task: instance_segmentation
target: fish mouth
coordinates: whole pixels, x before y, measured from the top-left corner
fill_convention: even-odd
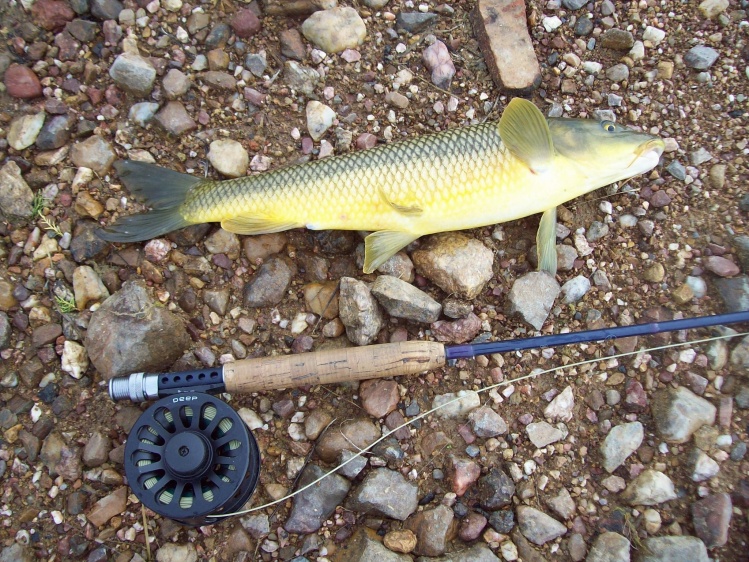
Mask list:
[[[630,167],[635,167],[642,170],[640,174],[655,167],[659,162],[660,158],[664,151],[665,147],[665,142],[660,138],[655,137],[648,140],[640,144],[634,152],[634,157]]]

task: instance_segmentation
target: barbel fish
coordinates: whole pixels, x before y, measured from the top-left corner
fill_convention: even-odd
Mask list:
[[[657,165],[665,145],[661,138],[635,131],[605,120],[546,118],[532,102],[517,97],[510,102],[498,121],[455,129],[245,177],[220,181],[207,180],[146,163],[125,160],[115,163],[115,169],[130,192],[151,207],[151,211],[123,217],[99,232],[100,237],[111,242],[133,242],[151,239],[192,224],[218,221],[225,230],[244,235],[273,233],[295,228],[372,231],[365,239],[364,273],[371,273],[402,248],[423,235],[480,227],[543,213],[537,235],[539,269],[556,274],[556,207],[587,192],[649,171]]]

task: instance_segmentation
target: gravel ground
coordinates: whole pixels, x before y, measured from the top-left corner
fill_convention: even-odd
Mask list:
[[[708,560],[746,560],[749,531],[748,340],[739,338],[696,344],[689,341],[711,334],[691,332],[477,358],[418,376],[225,397],[252,428],[263,458],[259,487],[247,507],[259,506],[322,474],[390,429],[456,397],[461,399],[395,433],[300,497],[210,526],[187,528],[143,508],[126,486],[123,443],[143,408],[109,400],[106,380],[140,369],[202,368],[238,359],[379,342],[432,339],[445,342],[488,341],[749,309],[749,239],[746,228],[748,35],[747,0],[527,3],[528,28],[539,65],[513,69],[541,82],[530,97],[547,115],[612,119],[666,138],[666,154],[652,173],[590,194],[559,209],[559,272],[556,280],[534,273],[537,218],[417,241],[372,275],[362,275],[362,242],[357,233],[296,231],[260,237],[237,237],[213,225],[195,226],[148,243],[112,246],[95,238],[94,228],[143,208],[127,196],[111,164],[126,156],[209,178],[233,177],[496,118],[512,96],[496,86],[470,23],[475,4],[374,0],[308,17],[313,2],[244,4],[228,0],[195,5],[179,0],[38,0],[17,4],[2,0],[0,71],[0,257],[0,478],[3,482],[0,560],[408,560],[442,556],[444,560]],[[534,372],[566,366],[555,372],[515,381]],[[682,347],[640,352],[672,342]]]

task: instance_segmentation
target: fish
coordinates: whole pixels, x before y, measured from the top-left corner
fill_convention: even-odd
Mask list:
[[[497,121],[462,127],[239,178],[216,181],[184,174],[153,164],[128,160],[115,161],[114,167],[128,191],[151,207],[148,212],[122,217],[96,233],[104,240],[123,243],[145,241],[193,224],[219,222],[224,230],[243,235],[269,234],[302,227],[314,230],[350,230],[370,232],[365,238],[364,273],[372,273],[397,252],[424,235],[493,225],[542,213],[536,238],[539,269],[555,276],[557,267],[556,240],[556,207],[600,187],[645,173],[657,166],[666,144],[661,138],[607,121],[572,118],[546,118],[530,100],[513,98]]]

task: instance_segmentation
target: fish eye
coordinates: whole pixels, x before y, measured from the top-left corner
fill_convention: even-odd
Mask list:
[[[602,121],[601,124],[602,129],[608,132],[612,132],[616,130],[616,125],[611,121],[605,120],[607,121]]]

